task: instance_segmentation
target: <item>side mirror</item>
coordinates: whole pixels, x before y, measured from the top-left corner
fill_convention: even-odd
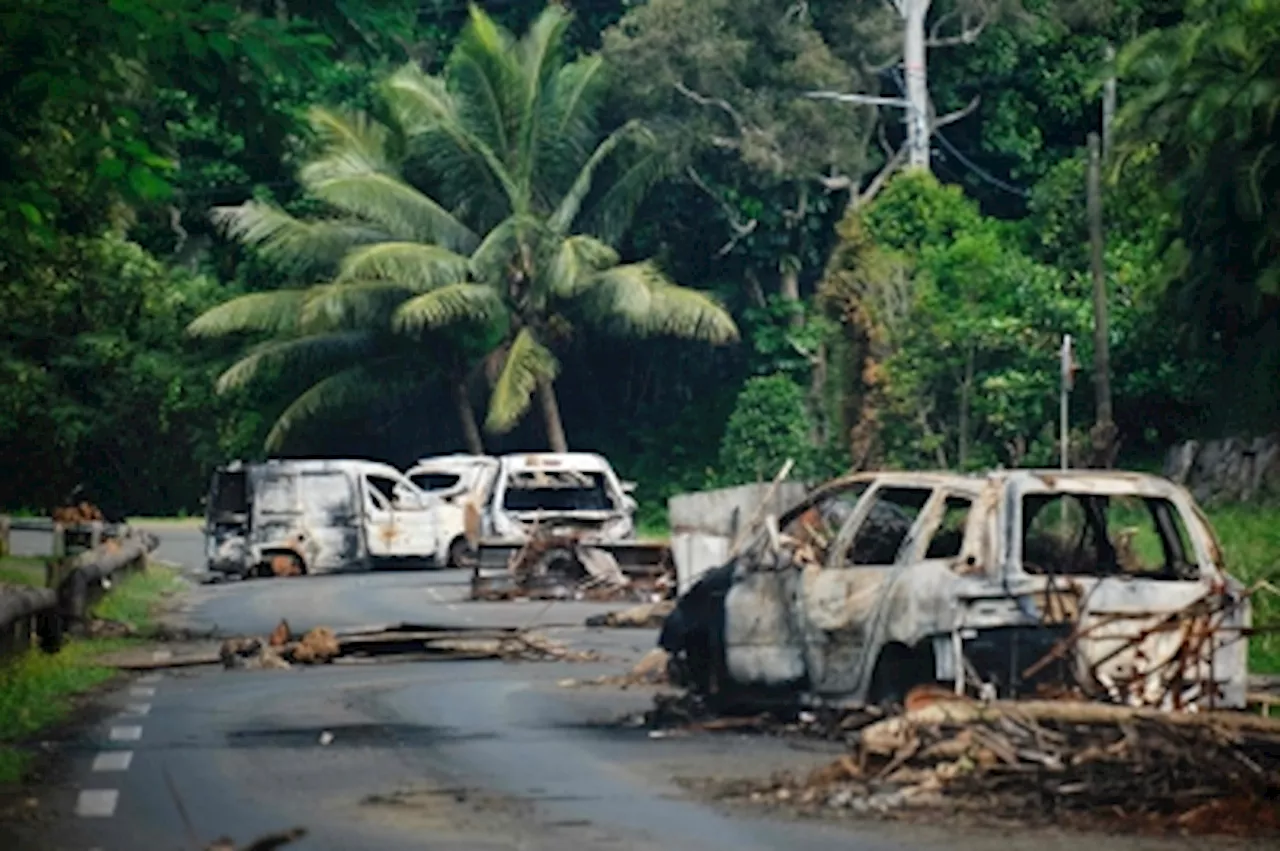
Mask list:
[[[637,487],[637,483],[633,481],[624,481],[620,483],[622,493],[627,494],[633,494]]]
[[[625,496],[623,500],[624,509],[630,513],[634,513],[638,508],[638,503],[632,496]]]

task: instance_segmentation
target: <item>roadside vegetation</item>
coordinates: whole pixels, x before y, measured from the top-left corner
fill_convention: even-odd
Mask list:
[[[1270,582],[1272,587],[1262,589],[1253,597],[1253,616],[1255,625],[1280,626],[1280,506],[1236,506],[1214,507],[1206,511],[1222,543],[1227,569],[1247,585],[1262,581]],[[1280,634],[1272,632],[1255,636],[1250,641],[1250,667],[1255,673],[1280,674]]]
[[[6,583],[27,586],[40,587],[45,584],[45,564],[44,559],[13,556],[0,557],[0,583]]]
[[[57,654],[47,654],[37,648],[0,663],[0,784],[19,782],[30,763],[30,751],[22,744],[39,732],[67,720],[77,709],[79,696],[109,681],[115,670],[98,662],[104,653],[119,650],[144,637],[155,625],[155,616],[165,596],[181,587],[175,570],[153,564],[145,572],[130,575],[116,583],[92,609],[93,617],[124,623],[137,633],[138,638],[70,639]]]

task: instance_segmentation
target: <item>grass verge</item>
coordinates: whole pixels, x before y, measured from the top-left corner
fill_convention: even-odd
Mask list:
[[[41,587],[45,586],[45,560],[41,558],[32,558],[8,556],[0,559],[0,583],[6,583],[18,585]]]
[[[1262,579],[1280,587],[1280,506],[1231,505],[1206,510],[1222,545],[1227,570],[1247,585]],[[1271,633],[1253,636],[1250,641],[1250,669],[1259,673],[1280,673],[1280,634]],[[1253,597],[1253,622],[1255,626],[1280,626],[1280,598],[1274,592],[1263,590]]]
[[[0,664],[0,785],[20,782],[29,766],[29,754],[21,744],[36,733],[68,718],[76,706],[75,697],[103,683],[114,675],[114,670],[98,662],[102,654],[122,649],[130,643],[130,639],[90,639],[69,641],[59,653],[50,655],[34,649]],[[153,565],[144,572],[130,575],[117,582],[93,609],[95,617],[125,622],[144,635],[153,627],[161,600],[180,586],[177,570]]]

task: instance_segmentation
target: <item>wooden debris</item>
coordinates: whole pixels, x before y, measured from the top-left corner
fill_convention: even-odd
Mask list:
[[[586,625],[590,627],[642,628],[660,628],[669,614],[674,610],[675,600],[663,600],[661,601],[641,604],[627,609],[590,617],[586,621]]]
[[[342,649],[332,630],[324,627],[317,627],[308,632],[300,641],[287,652],[288,658],[293,662],[299,664],[317,664],[331,661],[342,653]]]
[[[979,703],[960,699],[936,700],[915,710],[868,725],[856,737],[850,753],[806,777],[780,776],[748,792],[747,800],[792,801],[811,809],[902,815],[921,812],[966,813],[979,817],[1142,831],[1205,834],[1280,835],[1280,721],[1235,712],[1174,713],[1089,703],[1044,701]]]
[[[234,841],[228,837],[222,837],[206,847],[205,851],[273,851],[307,835],[307,829],[299,827],[260,837],[243,846],[237,846]]]

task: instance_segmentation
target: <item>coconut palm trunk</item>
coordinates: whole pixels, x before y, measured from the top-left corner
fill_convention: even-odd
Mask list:
[[[458,377],[453,384],[453,393],[459,419],[466,445],[471,454],[481,455],[485,453],[482,437],[471,403],[464,377]]]
[[[542,410],[548,444],[551,451],[562,453],[568,451],[567,441],[560,415],[558,402],[552,381],[545,378],[540,378],[537,383],[537,394]]]

